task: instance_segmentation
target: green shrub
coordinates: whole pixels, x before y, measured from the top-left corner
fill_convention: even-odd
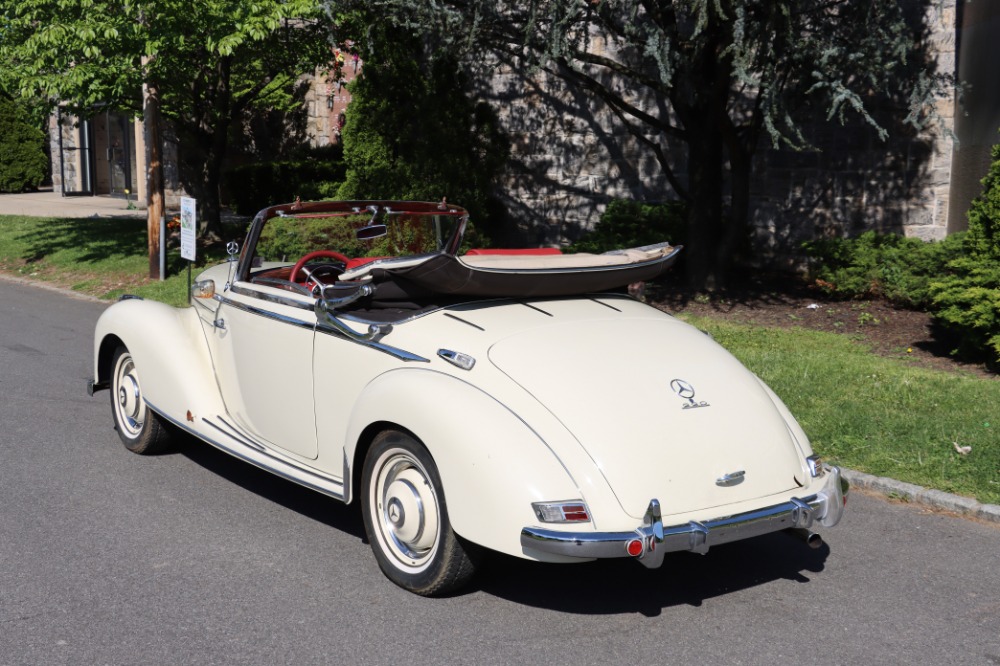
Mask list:
[[[956,273],[933,284],[935,319],[944,330],[950,332],[956,340],[955,353],[961,357],[976,360],[984,360],[994,366],[1000,365],[1000,262],[982,260],[970,255],[953,261],[949,267]]]
[[[226,173],[225,181],[234,211],[243,215],[251,215],[268,206],[290,202],[298,198],[304,201],[334,198],[345,173],[339,145],[335,150],[323,149],[312,151],[302,159],[249,164],[232,168]]]
[[[964,234],[954,234],[940,242],[926,242],[919,239],[868,231],[853,239],[825,239],[803,243],[803,247],[810,260],[810,280],[830,295],[839,298],[882,298],[898,306],[914,309],[925,309],[931,305],[930,283],[948,272],[948,263],[964,254]]]
[[[299,218],[293,217],[279,217],[270,219],[262,231],[257,248],[258,254],[266,261],[294,261],[309,252],[318,248],[333,250],[350,257],[374,257],[410,255],[436,251],[438,242],[432,227],[425,217],[394,216],[388,223],[388,233],[384,236],[369,240],[359,240],[354,232],[368,223],[371,217],[368,213],[344,217]]]
[[[932,286],[936,322],[957,338],[957,354],[977,359],[985,358],[993,367],[1000,366],[1000,144],[993,146],[991,167],[982,182],[983,192],[973,202],[968,213],[969,227],[965,245],[966,254],[949,263],[950,274],[935,282]]]
[[[581,252],[600,253],[615,249],[635,247],[668,241],[674,244],[683,244],[685,236],[686,207],[682,202],[672,201],[660,203],[644,203],[632,200],[612,200],[593,229],[585,234],[567,249],[571,252]]]
[[[355,238],[353,231],[354,225],[363,224],[369,219],[370,215],[360,215],[355,217],[345,218],[334,217],[326,218],[303,218],[287,217],[270,219],[264,227],[257,248],[258,254],[266,260],[275,261],[294,261],[318,247],[339,251],[348,256],[363,256],[366,250],[364,244]]]
[[[494,110],[486,102],[476,101],[471,82],[453,57],[443,51],[433,54],[426,50],[435,46],[386,24],[363,26],[371,45],[362,74],[349,84],[352,100],[347,109],[343,138],[347,172],[338,194],[339,199],[393,199],[439,201],[443,198],[468,210],[471,219],[483,234],[495,236],[503,235],[503,218],[494,193],[510,149]]]
[[[43,182],[48,174],[49,162],[45,151],[46,135],[43,131],[26,121],[25,114],[17,103],[0,94],[0,192],[19,192],[35,188]]]

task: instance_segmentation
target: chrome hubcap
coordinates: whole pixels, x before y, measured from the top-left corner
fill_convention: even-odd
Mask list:
[[[387,553],[393,556],[402,567],[419,569],[428,563],[436,551],[439,533],[440,511],[437,495],[422,465],[406,451],[392,450],[383,455],[377,467],[377,475],[372,491],[379,540]]]
[[[138,436],[142,430],[145,412],[145,407],[141,397],[141,391],[135,370],[135,366],[130,356],[124,355],[119,358],[115,371],[116,403],[116,408],[120,425],[128,436],[133,437]]]

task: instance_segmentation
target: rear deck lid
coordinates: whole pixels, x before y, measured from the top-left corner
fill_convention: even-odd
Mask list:
[[[497,342],[490,350],[490,360],[548,409],[564,424],[594,461],[628,513],[640,519],[652,498],[660,500],[665,515],[719,506],[783,492],[798,486],[794,476],[803,472],[793,436],[774,404],[755,376],[705,334],[668,316],[630,317],[552,325],[519,333]]]

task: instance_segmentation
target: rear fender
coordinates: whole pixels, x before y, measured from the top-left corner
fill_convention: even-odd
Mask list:
[[[366,447],[360,446],[373,423],[397,424],[420,440],[433,457],[439,472],[452,527],[463,538],[494,550],[521,557],[525,556],[520,543],[520,531],[526,525],[537,523],[530,502],[582,499],[580,489],[560,461],[535,431],[499,402],[479,389],[459,379],[432,370],[400,369],[383,374],[365,388],[352,413],[347,433],[347,459],[357,471],[363,466]]]
[[[112,355],[119,344],[127,347],[133,356],[146,401],[157,411],[168,417],[182,422],[225,413],[212,370],[212,364],[201,321],[193,308],[175,308],[156,301],[129,299],[115,304],[106,309],[97,322],[94,345],[94,376],[98,386],[106,386],[110,379]]]

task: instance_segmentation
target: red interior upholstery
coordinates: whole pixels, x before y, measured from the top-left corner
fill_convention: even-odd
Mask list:
[[[547,247],[539,248],[504,249],[484,248],[471,249],[465,254],[470,255],[514,255],[533,256],[554,255],[563,254],[559,248]],[[345,270],[351,270],[380,259],[386,259],[391,257],[361,257],[357,258],[352,258],[347,262]]]
[[[388,257],[361,257],[359,258],[350,258],[346,265],[346,270],[350,270],[359,267],[377,260],[390,258]]]

